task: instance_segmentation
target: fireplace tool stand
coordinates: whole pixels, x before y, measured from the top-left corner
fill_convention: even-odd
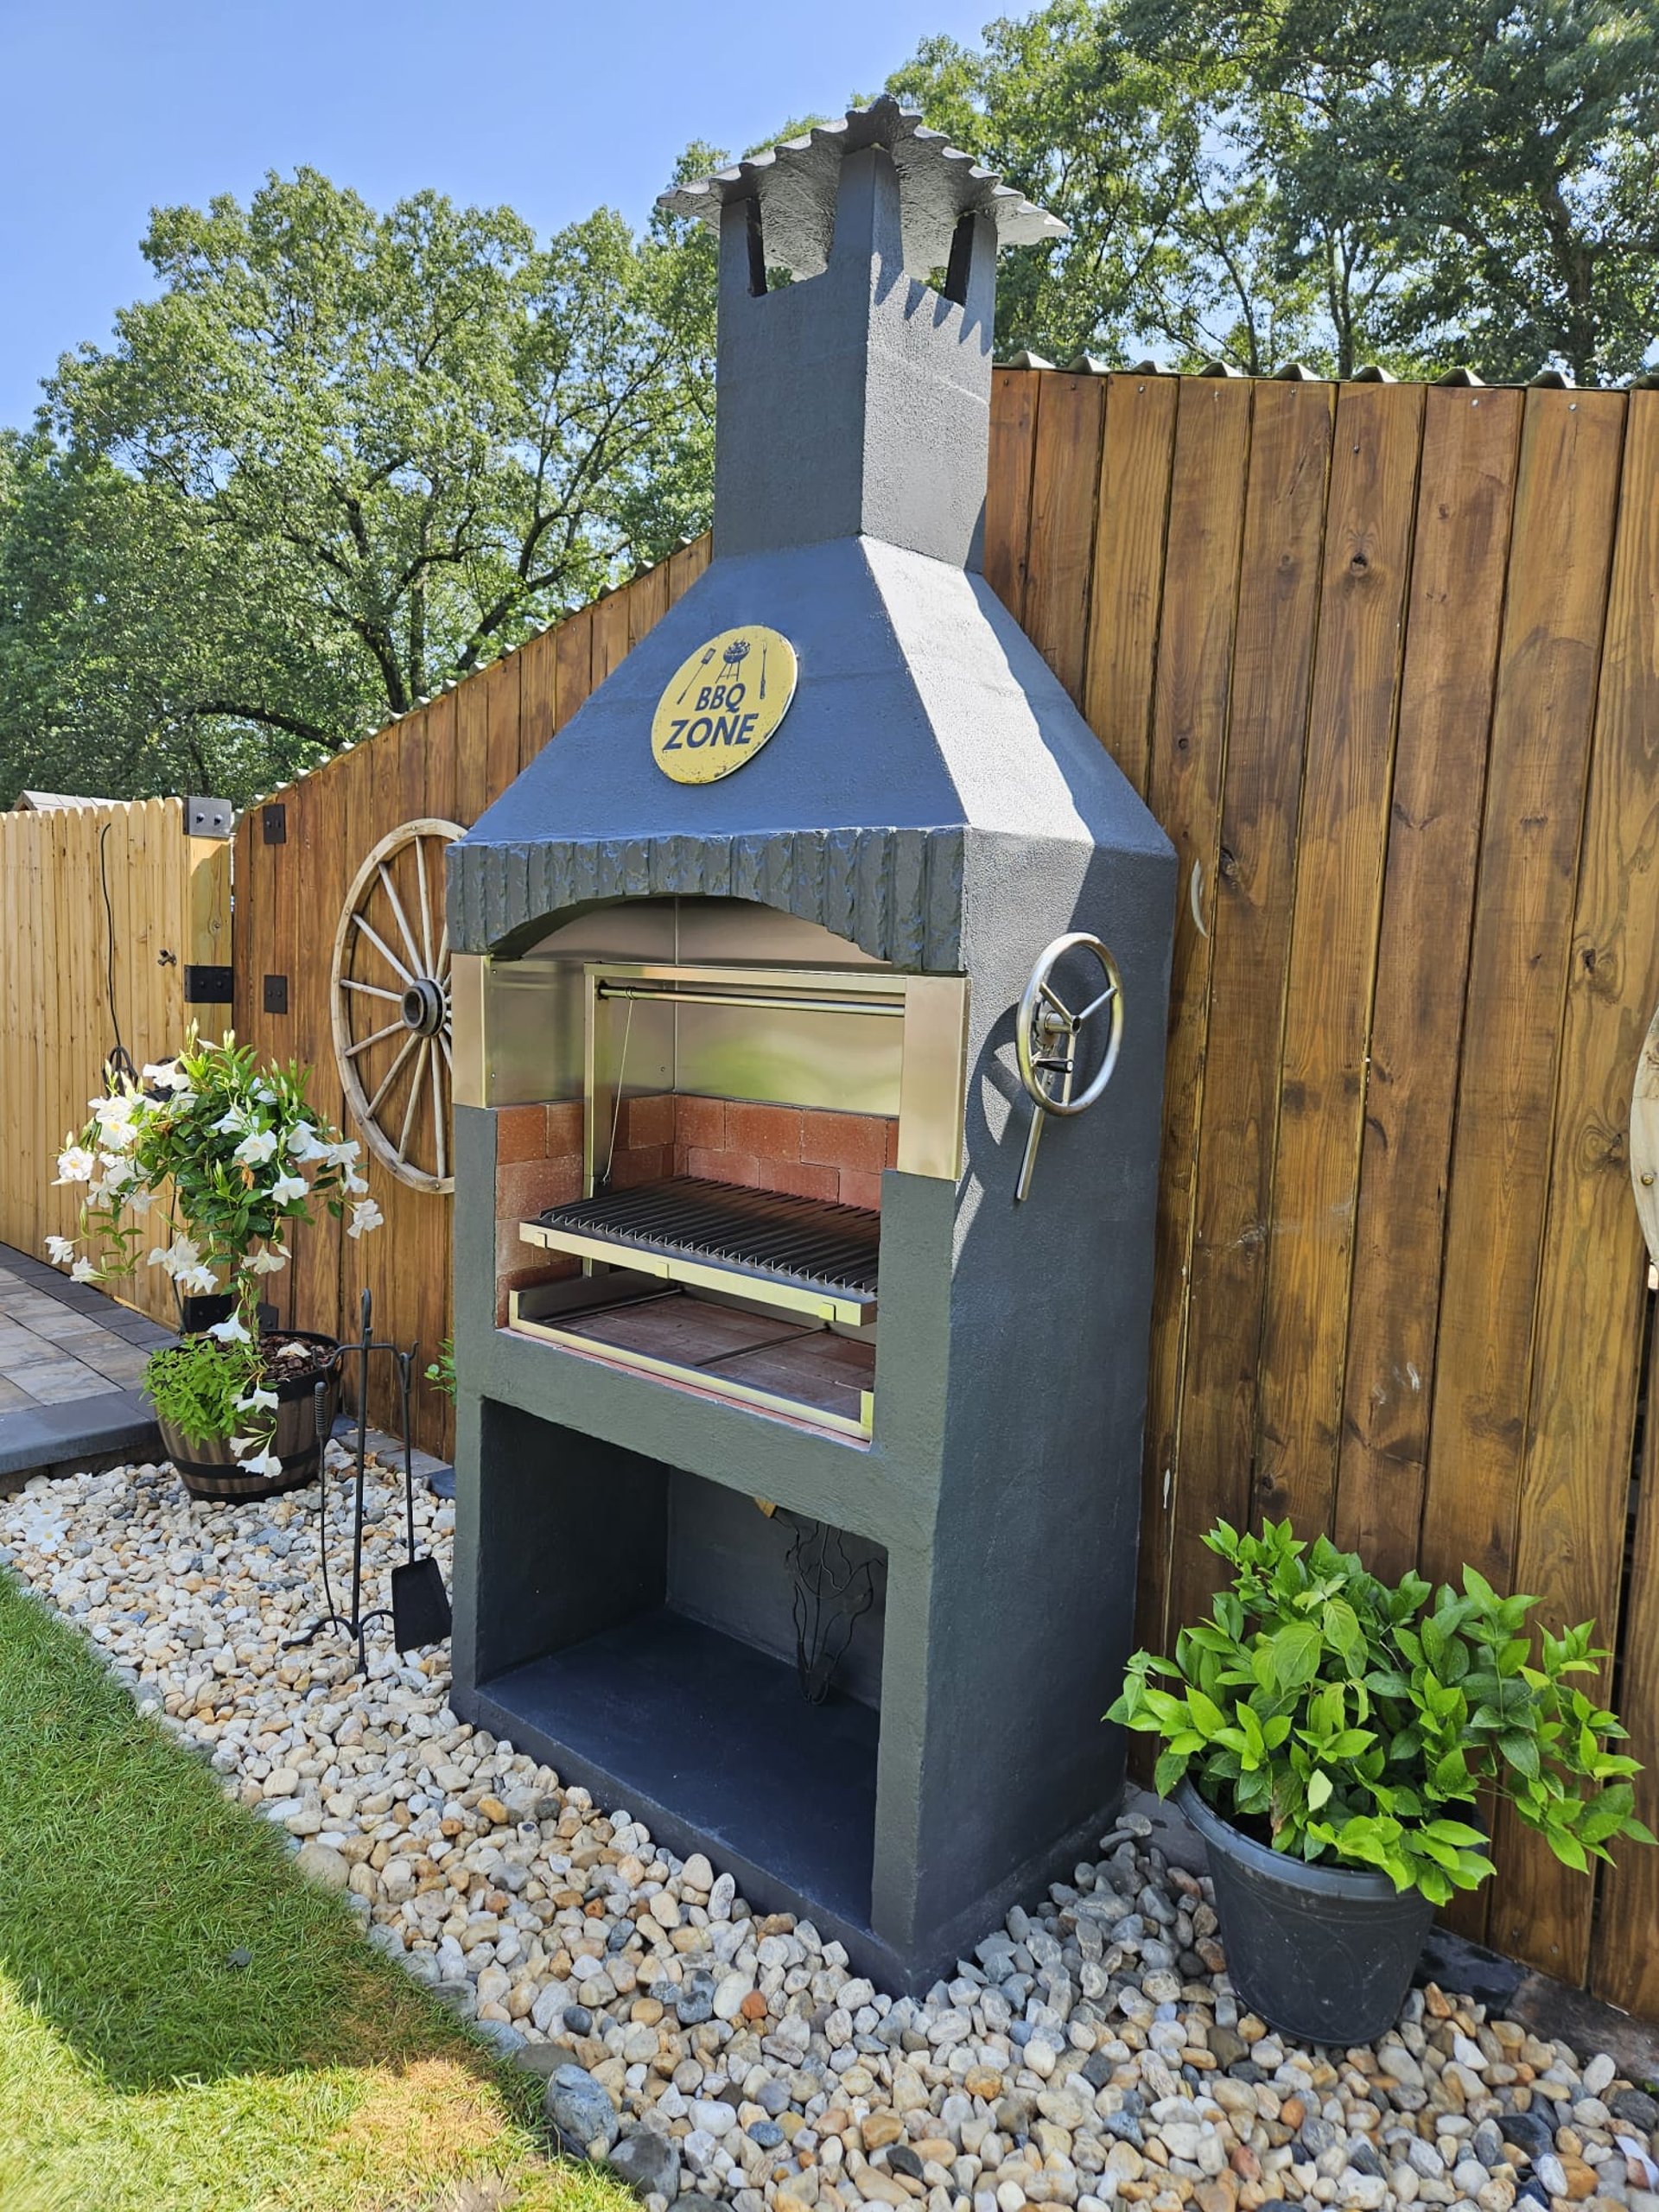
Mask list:
[[[416,1559],[410,1428],[410,1389],[415,1349],[404,1350],[372,1333],[372,1293],[365,1287],[360,1300],[360,1336],[355,1344],[340,1348],[337,1361],[355,1354],[358,1363],[358,1414],[353,1473],[353,1548],[349,1612],[340,1611],[334,1598],[327,1565],[326,1382],[318,1382],[315,1395],[319,1452],[318,1548],[326,1610],[284,1646],[290,1649],[307,1647],[329,1628],[341,1629],[357,1647],[357,1671],[368,1675],[365,1633],[371,1621],[391,1618],[397,1649],[404,1650],[441,1639],[449,1633],[450,1611],[438,1563],[429,1556]],[[405,1563],[392,1570],[392,1605],[363,1609],[363,1549],[365,1512],[367,1385],[370,1356],[375,1352],[390,1352],[397,1367],[403,1437],[404,1500],[408,1554]]]

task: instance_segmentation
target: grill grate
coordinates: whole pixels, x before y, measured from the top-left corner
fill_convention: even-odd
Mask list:
[[[671,1259],[699,1260],[852,1297],[873,1298],[876,1291],[880,1213],[836,1203],[734,1186],[697,1178],[675,1178],[663,1182],[603,1194],[547,1209],[538,1218],[548,1229],[579,1231],[629,1249]]]

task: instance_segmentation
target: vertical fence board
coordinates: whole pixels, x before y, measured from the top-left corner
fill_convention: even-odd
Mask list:
[[[1252,387],[1241,382],[1194,379],[1183,383],[1177,423],[1164,591],[1169,639],[1158,663],[1147,802],[1176,847],[1178,870],[1156,1239],[1155,1295],[1150,1340],[1143,1486],[1142,1530],[1164,1527],[1165,1500],[1173,1491],[1181,1371],[1213,940],[1206,916],[1214,905],[1251,416]]]
[[[1520,1468],[1557,1054],[1624,411],[1621,397],[1539,391],[1527,394],[1488,772],[1448,1197],[1420,1563],[1433,1579],[1454,1579],[1467,1560],[1503,1589],[1512,1586],[1515,1503]]]
[[[1149,760],[1152,708],[1161,611],[1179,379],[1117,375],[1108,379],[1096,501],[1097,524],[1092,565],[1087,658],[1082,702],[1084,716],[1135,789],[1145,793]],[[994,506],[988,513],[988,534],[1001,526],[1001,514]]]
[[[1305,1535],[1328,1527],[1333,1503],[1369,1022],[1387,833],[1395,713],[1421,423],[1421,393],[1404,387],[1347,385],[1338,402],[1294,904],[1265,1301],[1255,1501],[1262,1513],[1288,1514]]]
[[[1623,1662],[1617,1685],[1618,1707],[1626,1718],[1633,1740],[1624,1748],[1643,1762],[1643,1772],[1636,1779],[1636,1811],[1649,1828],[1659,1834],[1659,1423],[1653,1398],[1656,1344],[1649,1344],[1649,1390],[1626,1613],[1622,1637]],[[1650,2018],[1659,2018],[1659,1948],[1653,1938],[1659,1923],[1659,1853],[1629,1844],[1615,1847],[1618,1866],[1602,1875],[1599,1909],[1593,1933],[1590,1980],[1596,1994],[1610,2003]],[[1650,1301],[1650,1334],[1659,1338],[1659,1302]]]
[[[1214,949],[1177,1447],[1169,1501],[1162,1499],[1167,1593],[1153,1634],[1160,1644],[1205,1605],[1216,1580],[1217,1562],[1200,1539],[1218,1516],[1241,1526],[1249,1515],[1262,1288],[1297,823],[1316,621],[1334,398],[1328,385],[1261,384],[1255,396],[1218,866],[1211,915]]]
[[[1033,461],[1030,532],[1044,546],[1043,562],[1029,574],[1024,626],[1074,701],[1082,702],[1105,383],[1094,376],[1051,374],[1044,378]]]
[[[1033,371],[995,368],[988,445],[987,514],[983,561],[987,582],[1016,620],[1023,619],[1030,530],[1039,373]]]
[[[591,612],[585,609],[561,624],[556,640],[556,697],[558,728],[567,723],[590,694],[593,685],[593,627]]]
[[[1518,392],[1448,388],[1427,394],[1421,493],[1417,512],[1361,1162],[1336,1522],[1338,1539],[1390,1580],[1415,1562],[1422,1506],[1446,1185],[1474,899],[1475,877],[1522,399]]]
[[[520,692],[520,656],[515,653],[491,666],[482,679],[486,699],[488,736],[488,761],[486,777],[486,803],[493,803],[516,777],[520,763],[521,696]]]
[[[1659,991],[1659,400],[1631,395],[1559,1061],[1547,1229],[1541,1264],[1517,1535],[1516,1582],[1543,1599],[1545,1618],[1576,1624],[1593,1618],[1608,1644],[1617,1629],[1648,1258],[1629,1187],[1628,1126],[1632,1078]],[[1505,1872],[1491,1923],[1503,1948],[1573,1982],[1587,1971],[1592,1885],[1567,1868],[1503,1809],[1498,1826]]]
[[[522,769],[541,749],[556,728],[556,634],[550,629],[528,643],[521,652],[521,709],[519,731],[519,764]]]

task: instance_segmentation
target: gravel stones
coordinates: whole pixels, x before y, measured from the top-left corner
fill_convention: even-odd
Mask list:
[[[603,2158],[616,2142],[620,2129],[617,2111],[607,2091],[583,2068],[572,2063],[561,2065],[548,2080],[543,2099],[547,2116],[558,2131],[561,2139],[578,2154]]]
[[[315,1492],[250,1507],[191,1505],[169,1470],[143,1467],[28,1487],[0,1505],[0,1541],[25,1580],[99,1646],[132,1694],[207,1761],[227,1790],[289,1836],[299,1869],[340,1891],[377,1944],[543,2082],[548,2119],[573,2150],[597,2149],[652,2212],[700,2198],[738,2212],[1282,2212],[1282,2207],[1526,2212],[1531,2205],[1659,2212],[1659,2167],[1650,2169],[1659,2102],[1601,2053],[1583,2056],[1452,1993],[1419,1989],[1373,2050],[1314,2051],[1287,2044],[1247,2012],[1227,1981],[1208,1885],[1166,1860],[1143,1817],[1128,1815],[1038,1904],[1013,1909],[925,1999],[896,2002],[852,1971],[841,1946],[787,1913],[760,1916],[702,1853],[682,1863],[626,1808],[607,1808],[450,1710],[445,1652],[408,1662],[375,1647],[366,1682],[333,1643],[285,1648],[317,1611]],[[377,1599],[398,1555],[396,1473],[371,1469],[366,1575]],[[452,1508],[434,1515],[429,1544],[448,1572]],[[345,1518],[334,1522],[333,1558],[350,1543]]]

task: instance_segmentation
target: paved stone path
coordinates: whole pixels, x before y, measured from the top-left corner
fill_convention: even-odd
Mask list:
[[[171,1340],[172,1332],[125,1307],[91,1286],[73,1283],[52,1268],[10,1248],[0,1246],[0,1415],[33,1405],[67,1402],[138,1385],[150,1350]]]
[[[25,1471],[68,1464],[84,1467],[154,1436],[153,1421],[138,1392],[146,1360],[154,1347],[171,1341],[172,1332],[118,1304],[93,1286],[76,1284],[41,1260],[0,1244],[0,1482]]]

